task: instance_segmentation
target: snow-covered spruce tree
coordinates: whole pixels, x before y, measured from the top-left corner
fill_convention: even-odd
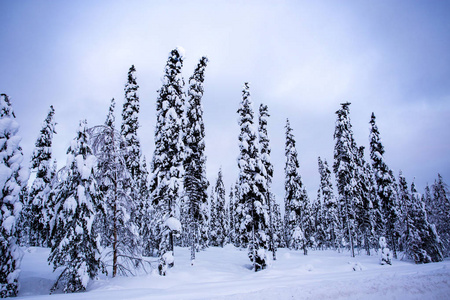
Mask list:
[[[428,183],[427,183],[424,189],[423,200],[425,204],[427,215],[431,223],[436,224],[433,214],[432,210],[433,206],[433,200],[431,194],[431,189]]]
[[[53,264],[54,271],[61,268],[61,272],[52,288],[51,293],[61,285],[65,293],[77,292],[86,290],[89,279],[93,279],[104,266],[101,262],[97,234],[93,229],[93,225],[96,215],[101,207],[101,194],[94,175],[97,161],[90,146],[87,123],[84,119],[80,124],[75,137],[67,151],[66,175],[55,188],[54,209],[55,214],[51,222],[51,251],[48,261]]]
[[[356,162],[357,166],[356,173],[356,200],[353,204],[355,209],[357,237],[356,244],[357,242],[358,250],[365,249],[367,255],[370,255],[370,249],[377,246],[378,238],[375,234],[375,214],[373,202],[377,196],[376,193],[376,185],[373,179],[373,172],[371,166],[364,160],[364,147],[357,148],[356,155]]]
[[[145,156],[143,156],[140,165],[140,169],[139,174],[136,179],[137,180],[138,194],[140,197],[141,201],[137,204],[138,208],[142,210],[139,216],[141,220],[141,224],[138,224],[139,232],[140,236],[140,240],[142,251],[144,255],[151,255],[152,241],[151,229],[150,227],[152,220],[152,215],[153,209],[150,202],[149,183],[148,179],[149,173],[147,165],[147,161]]]
[[[281,213],[280,205],[276,203],[274,196],[273,197],[273,214],[274,234],[274,239],[275,245],[278,249],[278,247],[285,248],[286,244],[284,240],[284,223],[282,218]]]
[[[404,230],[401,237],[401,240],[404,247],[405,255],[409,258],[414,260],[416,264],[421,263],[438,262],[443,260],[443,256],[442,251],[443,247],[434,225],[428,222],[424,203],[420,194],[418,194],[413,183],[411,186],[411,194],[406,196],[404,199],[405,214],[402,221],[404,222]],[[407,183],[400,172],[400,182],[402,193],[402,195],[405,195],[404,188]]]
[[[128,181],[132,202],[133,200],[135,208],[131,213],[131,219],[139,229],[140,236],[144,236],[144,227],[146,215],[146,208],[148,200],[148,191],[147,182],[145,177],[147,172],[142,164],[141,157],[141,150],[140,141],[137,133],[139,126],[138,118],[140,106],[138,91],[139,86],[137,84],[135,74],[136,70],[133,64],[128,71],[127,82],[124,88],[125,96],[125,100],[123,105],[122,114],[121,135],[123,136],[124,140],[123,146],[125,149],[124,157],[127,168],[132,180]]]
[[[267,228],[267,232],[269,240],[269,249],[272,253],[273,259],[276,260],[276,245],[274,241],[274,234],[273,211],[273,198],[269,196],[271,196],[271,186],[273,175],[273,166],[271,162],[270,153],[271,155],[270,141],[267,130],[268,118],[270,117],[267,105],[260,104],[259,111],[259,124],[258,128],[260,149],[261,153],[261,158],[265,171],[265,177],[267,189],[266,198],[266,202],[268,206],[269,219],[269,223]]]
[[[22,149],[20,146],[21,137],[17,135],[19,128],[19,124],[15,119],[15,115],[9,97],[5,94],[1,94],[0,97],[0,185],[0,258],[0,298],[17,296],[18,290],[18,280],[22,256],[22,252],[17,244],[15,235],[16,227],[16,220],[21,211],[23,203],[20,201],[19,194],[22,188],[26,186],[28,178],[28,171],[22,166],[23,156]]]
[[[406,240],[410,239],[410,235],[412,232],[413,224],[411,216],[408,212],[412,203],[411,193],[405,178],[400,169],[398,180],[398,191],[399,215],[399,225],[401,233],[401,237],[399,240],[399,250],[404,252],[406,245]]]
[[[266,255],[267,243],[266,230],[268,218],[266,199],[267,188],[264,176],[264,167],[261,160],[256,130],[254,124],[254,114],[251,101],[248,83],[245,82],[242,93],[242,101],[238,110],[240,131],[239,140],[239,145],[240,153],[238,158],[239,176],[239,206],[238,210],[239,216],[239,225],[241,240],[241,245],[248,244],[248,254],[250,259],[253,263],[253,268],[256,272],[267,267],[267,259]]]
[[[303,184],[299,172],[298,154],[295,145],[295,139],[288,119],[286,122],[286,135],[285,154],[286,158],[285,171],[285,220],[286,240],[287,246],[291,249],[303,249],[305,255],[306,255],[309,242],[309,238],[308,234],[309,228],[309,220],[310,216],[309,209],[309,201],[306,189]]]
[[[338,191],[341,210],[341,218],[344,230],[344,237],[349,246],[351,253],[351,257],[355,256],[354,252],[356,228],[356,219],[354,203],[357,195],[356,187],[357,181],[356,175],[357,169],[357,164],[355,160],[356,152],[352,128],[349,115],[349,107],[350,103],[341,103],[342,107],[336,112],[337,116],[334,138],[336,142],[334,152],[334,161],[333,169],[335,174]]]
[[[377,191],[377,187],[374,170],[369,162],[366,162],[365,169],[365,180],[367,180],[367,186],[369,187],[368,194],[371,198],[370,204],[372,205],[371,210],[371,222],[372,226],[371,229],[371,233],[369,241],[370,245],[369,244],[370,248],[375,249],[379,246],[379,238],[383,233],[383,215],[381,209],[380,200]]]
[[[122,116],[121,134],[122,134],[125,140],[126,153],[125,154],[125,159],[127,167],[131,175],[135,180],[140,173],[141,163],[140,161],[141,157],[140,141],[137,132],[139,126],[138,117],[140,106],[138,92],[139,87],[137,84],[135,74],[136,69],[132,64],[128,72],[127,82],[124,89],[125,93],[125,101],[123,105]]]
[[[139,245],[139,232],[138,228],[131,218],[132,212],[136,210],[136,204],[131,197],[130,191],[133,180],[126,165],[125,157],[126,151],[123,147],[124,140],[120,133],[116,131],[114,114],[115,106],[115,102],[112,98],[106,121],[103,126],[95,126],[89,130],[93,152],[98,161],[95,177],[102,193],[102,201],[104,209],[103,213],[98,216],[96,226],[99,230],[103,244],[111,250],[104,254],[103,259],[108,265],[112,266],[112,276],[123,275],[135,275],[135,270],[139,267],[145,267],[141,257],[141,248]]]
[[[331,178],[331,172],[328,165],[327,160],[323,161],[319,156],[318,160],[318,164],[320,179],[320,184],[318,192],[318,198],[322,199],[324,215],[323,213],[323,228],[325,232],[324,243],[325,248],[332,248],[337,249],[340,247],[340,243],[342,236],[339,214],[338,204],[337,200],[334,195],[332,183]]]
[[[184,167],[185,171],[184,184],[187,200],[187,219],[189,224],[185,231],[189,235],[191,251],[191,261],[195,261],[195,252],[199,247],[200,231],[206,229],[204,224],[208,219],[205,208],[207,205],[207,190],[209,183],[206,177],[205,135],[205,130],[203,118],[203,109],[201,100],[204,92],[203,84],[204,80],[204,75],[208,60],[206,57],[202,57],[189,80],[189,86],[187,99],[186,118],[186,131],[185,138],[186,156],[184,160]]]
[[[239,204],[239,200],[241,197],[241,188],[239,184],[239,179],[235,181],[234,188],[234,202],[233,229],[235,238],[234,245],[235,247],[244,248],[248,246],[247,244],[241,244],[241,240],[246,240],[241,238],[240,219],[239,219],[241,215],[241,205]]]
[[[310,247],[317,249],[324,249],[324,244],[326,233],[326,229],[324,226],[324,208],[322,202],[323,202],[321,198],[319,192],[317,199],[311,204],[310,221],[311,225],[310,240]]]
[[[151,168],[152,178],[150,184],[151,199],[155,209],[156,224],[158,232],[156,233],[159,241],[159,253],[160,257],[158,269],[160,275],[165,275],[168,267],[174,266],[173,248],[174,242],[174,234],[178,234],[182,227],[176,216],[176,207],[184,193],[183,182],[184,170],[183,166],[185,153],[184,136],[185,122],[184,118],[185,112],[185,95],[183,91],[184,83],[181,73],[185,51],[179,47],[170,52],[163,77],[163,85],[159,91],[159,95],[157,99],[157,119],[155,133],[155,148]]]
[[[238,181],[232,185],[230,189],[230,203],[229,201],[230,209],[230,231],[231,241],[235,247],[241,247],[240,241],[239,218],[240,214],[239,197],[239,186]],[[232,197],[231,193],[233,193]]]
[[[29,191],[28,186],[23,186],[19,194],[19,202],[23,203],[22,209],[20,213],[16,218],[16,224],[15,231],[16,243],[21,246],[25,246],[25,247],[29,245],[29,234],[30,224],[29,220],[31,219],[30,215],[30,211],[27,207]]]
[[[398,221],[399,217],[397,197],[397,189],[394,175],[385,162],[383,156],[384,152],[384,148],[381,142],[380,135],[376,123],[376,119],[374,113],[372,113],[370,124],[371,125],[370,140],[370,155],[377,185],[377,192],[379,199],[380,210],[383,216],[383,230],[389,246],[393,251],[393,257],[397,258],[398,241],[399,235]]]
[[[447,186],[444,182],[442,176],[438,173],[438,178],[432,186],[432,193],[431,197],[432,201],[432,204],[430,208],[430,218],[431,222],[435,224],[438,233],[441,239],[444,246],[444,256],[450,256],[450,194]]]
[[[220,168],[218,175],[215,186],[214,185],[211,201],[211,210],[210,233],[210,245],[215,246],[223,247],[225,243],[226,239],[226,234],[227,228],[226,219],[225,194],[226,196],[223,180],[222,170]]]
[[[52,105],[50,109],[41,129],[40,134],[35,144],[35,148],[31,160],[31,170],[36,173],[36,177],[31,186],[28,199],[27,208],[29,220],[29,246],[48,246],[49,230],[49,216],[47,204],[49,194],[51,190],[51,183],[53,172],[51,165],[52,155],[52,142],[53,136],[56,132],[55,127],[54,115],[55,111]]]

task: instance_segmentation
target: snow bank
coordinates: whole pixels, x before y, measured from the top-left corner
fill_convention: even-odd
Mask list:
[[[278,259],[270,263],[268,269],[258,272],[250,271],[247,251],[228,245],[223,248],[211,247],[196,254],[195,267],[191,265],[189,248],[174,248],[175,266],[169,270],[167,276],[160,276],[155,273],[134,277],[119,277],[113,278],[101,275],[99,279],[88,284],[87,292],[67,295],[63,294],[49,296],[48,291],[58,274],[54,274],[46,261],[49,251],[41,248],[29,248],[33,251],[27,251],[23,260],[20,281],[22,288],[17,299],[31,300],[36,299],[46,300],[57,299],[106,299],[110,300],[127,299],[241,299],[245,300],[254,299],[270,300],[275,299],[364,299],[372,300],[379,299],[450,299],[450,259],[442,262],[417,265],[409,262],[394,260],[392,266],[380,266],[377,255],[367,256],[362,254],[352,259],[347,252],[339,253],[332,251],[309,251],[309,255],[305,256],[302,251],[292,251],[285,249],[279,249]],[[148,258],[156,262],[157,258]]]

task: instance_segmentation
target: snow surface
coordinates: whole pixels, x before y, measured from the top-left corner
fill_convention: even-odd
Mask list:
[[[167,277],[158,276],[156,271],[151,274],[143,274],[137,277],[119,277],[113,278],[102,275],[98,280],[90,281],[86,292],[73,294],[59,294],[47,295],[58,274],[52,273],[52,269],[47,263],[49,249],[31,247],[26,249],[22,264],[22,271],[19,279],[21,286],[18,299],[150,299],[310,299],[450,299],[450,259],[441,262],[418,265],[406,261],[394,260],[392,266],[378,264],[378,255],[368,256],[363,254],[351,259],[348,252],[338,253],[334,251],[309,251],[309,255],[304,256],[302,251],[292,251],[280,248],[277,253],[278,261],[273,261],[267,269],[256,273],[252,271],[247,255],[247,250],[240,250],[229,245],[222,248],[212,247],[197,253],[195,265],[191,267],[190,248],[175,248],[175,267],[168,270]],[[150,258],[156,267],[158,258]]]

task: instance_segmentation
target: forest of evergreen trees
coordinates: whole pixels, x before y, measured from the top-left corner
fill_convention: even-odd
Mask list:
[[[226,191],[220,169],[214,183],[206,179],[205,133],[202,103],[207,58],[203,56],[186,84],[182,75],[184,49],[176,48],[170,52],[164,71],[163,81],[156,100],[155,148],[149,167],[141,150],[139,128],[139,97],[134,65],[129,70],[125,86],[120,128],[116,126],[115,115],[116,101],[112,99],[103,124],[90,126],[82,119],[68,149],[66,165],[58,170],[52,154],[52,138],[56,134],[55,111],[51,105],[36,141],[30,164],[33,181],[28,183],[29,173],[24,167],[17,123],[9,96],[0,95],[0,150],[1,220],[0,297],[17,296],[22,251],[19,246],[47,247],[51,249],[48,261],[60,274],[51,291],[77,292],[85,290],[89,280],[108,269],[113,277],[135,275],[138,270],[148,271],[155,269],[163,276],[175,265],[174,246],[191,247],[191,264],[195,263],[196,253],[210,247],[223,247],[227,244],[246,249],[254,271],[266,269],[269,255],[275,260],[278,247],[301,250],[306,256],[310,250],[333,249],[337,251],[349,251],[350,256],[382,254],[382,263],[392,263],[391,257],[401,259],[406,258],[418,263],[437,262],[450,255],[450,205],[448,188],[441,175],[422,193],[418,193],[413,182],[408,183],[400,171],[397,177],[385,162],[383,148],[374,113],[370,119],[370,161],[365,160],[365,149],[355,143],[350,117],[350,103],[342,103],[336,113],[333,165],[329,165],[326,159],[318,158],[320,185],[316,196],[308,195],[299,170],[299,161],[293,127],[286,120],[284,217],[271,189],[273,174],[270,140],[267,125],[270,120],[269,108],[261,103],[255,116],[249,83],[244,83],[241,102],[237,111],[239,130],[238,141],[239,149],[237,181]]]

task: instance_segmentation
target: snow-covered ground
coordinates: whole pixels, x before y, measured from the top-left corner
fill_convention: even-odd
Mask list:
[[[268,269],[256,273],[252,271],[246,252],[227,245],[225,248],[211,248],[197,254],[197,259],[193,267],[190,263],[190,253],[188,248],[175,248],[175,267],[170,269],[166,278],[155,274],[146,274],[136,277],[123,277],[111,278],[103,275],[97,280],[91,281],[87,292],[75,294],[59,294],[47,295],[56,277],[47,263],[49,249],[37,248],[24,249],[25,253],[22,263],[22,271],[20,279],[21,287],[18,299],[105,299],[109,300],[126,299],[305,299],[450,299],[450,260],[438,263],[419,265],[399,260],[393,260],[393,266],[379,265],[377,256],[368,256],[362,254],[353,259],[346,253],[338,253],[334,251],[310,251],[306,257],[302,251],[291,251],[279,248],[277,260],[271,263]]]

